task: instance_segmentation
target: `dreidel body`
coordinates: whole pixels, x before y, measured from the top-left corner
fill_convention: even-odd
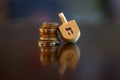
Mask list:
[[[71,20],[67,22],[67,21],[63,13],[60,13],[58,14],[63,24],[59,27],[60,34],[61,34],[64,41],[69,43],[73,43],[77,42],[80,36],[80,34],[81,34],[77,24],[75,20]]]

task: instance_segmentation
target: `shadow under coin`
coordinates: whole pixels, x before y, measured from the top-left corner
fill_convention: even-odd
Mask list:
[[[56,64],[58,60],[57,59],[57,55],[59,47],[60,46],[52,46],[50,47],[40,47],[40,61],[43,65],[47,66],[48,65],[55,65]]]

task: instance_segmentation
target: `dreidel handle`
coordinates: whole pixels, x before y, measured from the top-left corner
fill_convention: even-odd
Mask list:
[[[63,13],[60,13],[58,14],[60,19],[61,19],[62,23],[67,23],[67,20]]]

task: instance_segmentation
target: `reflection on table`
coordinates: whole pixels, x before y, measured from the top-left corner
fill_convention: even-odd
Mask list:
[[[80,56],[80,50],[78,46],[74,44],[66,44],[62,46],[45,47],[40,47],[40,62],[45,66],[51,65],[54,66],[58,65],[59,67],[58,71],[60,75],[63,75],[66,69],[75,69],[79,60]]]

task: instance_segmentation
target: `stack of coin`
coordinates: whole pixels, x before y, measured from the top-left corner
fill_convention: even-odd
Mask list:
[[[57,35],[57,31],[58,23],[54,22],[44,22],[40,28],[39,30],[40,32],[40,41],[38,42],[39,44],[39,46],[54,46],[59,44],[59,41]]]

